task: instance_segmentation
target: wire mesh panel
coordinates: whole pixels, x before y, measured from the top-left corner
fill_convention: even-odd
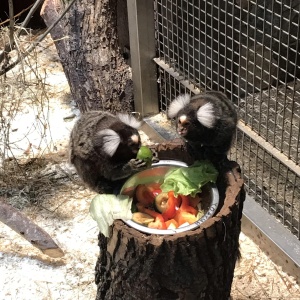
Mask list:
[[[250,137],[244,132],[239,130],[236,137],[235,146],[232,150],[231,156],[240,163],[244,176],[248,190],[248,194],[252,196],[271,214],[275,216],[295,235],[299,237],[299,218],[300,180],[298,175],[270,153],[265,148]]]
[[[157,34],[159,57],[161,58],[172,67],[182,72],[188,80],[196,84],[205,87],[221,87],[224,91],[225,87],[225,75],[228,71],[225,66],[232,61],[232,51],[228,52],[226,46],[226,39],[227,37],[220,27],[224,28],[225,22],[229,22],[224,9],[216,8],[213,4],[203,1],[198,1],[196,6],[193,1],[157,1]],[[213,15],[217,15],[224,21],[220,22]],[[226,1],[221,1],[224,5]],[[233,31],[227,35],[232,35]]]
[[[242,166],[248,191],[265,208],[285,225],[300,239],[299,227],[300,221],[300,193],[299,189],[300,167],[299,143],[300,121],[300,60],[299,49],[300,1],[229,0],[225,1],[212,0],[186,1],[155,0],[156,20],[157,61],[159,72],[160,94],[160,110],[165,111],[173,98],[183,92],[195,93],[211,89],[223,91],[230,97],[236,106],[241,122],[237,133],[235,146],[230,155]]]

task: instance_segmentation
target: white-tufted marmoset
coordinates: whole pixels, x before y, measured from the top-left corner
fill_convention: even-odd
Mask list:
[[[233,103],[229,100],[225,94],[217,91],[209,91],[192,97],[188,94],[180,95],[171,102],[168,109],[168,118],[176,118],[176,128],[177,132],[187,143],[187,148],[194,159],[208,159],[217,164],[227,159],[227,154],[231,146],[237,123],[237,114]]]
[[[83,114],[75,124],[71,132],[69,146],[69,161],[74,165],[77,172],[81,179],[93,190],[99,193],[112,193],[128,177],[136,172],[146,168],[146,164],[143,160],[136,159],[137,153],[141,145],[141,141],[138,129],[142,123],[129,114],[122,114],[114,115],[108,112],[98,111],[91,111]]]

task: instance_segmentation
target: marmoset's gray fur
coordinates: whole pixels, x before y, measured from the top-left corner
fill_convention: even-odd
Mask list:
[[[210,159],[212,162],[217,163],[225,159],[230,148],[237,123],[237,114],[234,106],[224,93],[213,91],[208,92],[191,97],[187,94],[179,96],[171,102],[168,111],[169,118],[176,118],[176,126],[178,134],[187,141],[188,148],[195,159]]]
[[[138,132],[141,123],[132,116],[125,114],[120,114],[116,116],[110,113],[101,111],[91,111],[83,114],[74,126],[70,136],[69,151],[70,149],[69,157],[70,161],[75,167],[78,174],[85,183],[93,190],[99,193],[112,193],[119,181],[142,169],[146,168],[146,163],[141,160],[136,159],[137,153],[141,145],[140,136]]]

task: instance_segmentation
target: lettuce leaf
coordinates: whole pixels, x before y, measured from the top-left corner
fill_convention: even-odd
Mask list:
[[[165,175],[164,181],[161,186],[162,191],[165,192],[174,191],[175,197],[179,194],[186,195],[190,195],[194,197],[197,193],[200,193],[203,186],[209,182],[215,183],[217,179],[218,172],[210,161],[196,161],[194,164],[188,167],[182,167],[172,170]]]
[[[100,232],[107,237],[109,236],[109,228],[113,223],[115,219],[130,220],[132,217],[131,207],[132,203],[132,199],[127,196],[123,195],[103,194],[97,194],[92,200],[89,211],[93,219],[97,222]]]

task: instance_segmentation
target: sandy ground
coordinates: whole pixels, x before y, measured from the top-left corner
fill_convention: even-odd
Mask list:
[[[66,147],[70,130],[74,124],[78,111],[71,99],[68,84],[63,72],[55,48],[48,37],[39,48],[36,57],[36,68],[43,76],[46,88],[45,93],[49,106],[45,112],[47,125],[41,140],[40,120],[36,117],[39,111],[32,111],[32,106],[23,103],[22,113],[11,119],[11,137],[14,141],[14,155],[23,157],[40,156],[44,167],[44,175],[50,178],[43,186],[39,188],[38,201],[31,203],[29,194],[10,187],[7,201],[22,209],[24,214],[49,233],[65,253],[63,258],[50,258],[42,253],[5,225],[0,222],[0,300],[57,299],[95,299],[96,289],[94,282],[94,269],[99,251],[97,244],[97,237],[98,231],[95,223],[89,215],[89,205],[95,194],[84,187],[67,161],[67,151]],[[252,240],[242,233],[240,237],[242,257],[236,268],[232,289],[232,299],[300,299],[300,289],[293,277],[283,272],[280,266],[273,263],[259,248]],[[15,68],[9,75],[7,79],[11,86],[12,79],[17,78],[21,69]],[[13,86],[6,98],[17,94]],[[3,195],[7,186],[0,186],[0,190]],[[30,75],[30,68],[26,67],[26,77]],[[142,132],[144,141],[148,142],[147,137]],[[34,89],[32,83],[29,88]]]

